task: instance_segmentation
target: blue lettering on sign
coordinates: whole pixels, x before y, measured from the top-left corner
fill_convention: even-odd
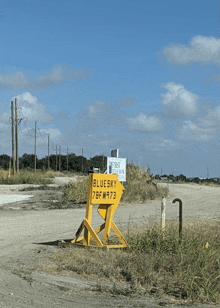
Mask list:
[[[120,168],[120,164],[122,163],[118,162],[112,162],[110,163],[113,169],[114,168]]]

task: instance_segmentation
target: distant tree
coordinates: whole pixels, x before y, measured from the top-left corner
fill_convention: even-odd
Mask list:
[[[96,168],[100,168],[100,171],[103,172],[106,170],[107,166],[107,157],[103,155],[97,155],[92,158],[90,158],[89,163],[90,168],[94,167]]]
[[[198,184],[199,182],[200,184],[200,180],[199,177],[195,177],[194,179],[193,177],[193,182]]]
[[[165,175],[161,175],[161,177],[166,178],[168,178],[168,175],[164,174]]]
[[[179,174],[181,175],[177,176],[177,181],[184,181],[185,183],[186,179],[186,176],[182,175],[184,174]]]
[[[7,154],[3,154],[1,155],[0,156],[0,167],[4,169],[8,169],[9,167],[10,156],[6,155]]]
[[[80,172],[88,173],[89,168],[89,164],[86,158],[82,156],[76,156],[74,160],[75,164],[75,171]]]
[[[68,167],[69,171],[76,171],[75,161],[76,155],[74,153],[70,153],[68,156]]]
[[[56,170],[56,156],[57,155],[54,154],[50,155],[50,161],[49,159],[50,163],[50,168],[54,170]],[[58,167],[58,158],[57,160],[57,169]]]
[[[21,169],[26,168],[30,168],[34,169],[35,163],[35,156],[34,154],[30,154],[24,153],[20,159],[19,158],[20,167]],[[38,162],[38,158],[36,158],[37,163]]]

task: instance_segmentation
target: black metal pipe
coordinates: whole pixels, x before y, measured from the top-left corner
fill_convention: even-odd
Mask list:
[[[179,237],[181,240],[182,236],[182,200],[178,198],[175,198],[172,202],[172,203],[179,202]]]

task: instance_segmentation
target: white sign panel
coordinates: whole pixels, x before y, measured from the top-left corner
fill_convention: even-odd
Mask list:
[[[126,158],[108,157],[107,158],[107,174],[118,174],[118,180],[122,182],[125,182],[126,180]]]

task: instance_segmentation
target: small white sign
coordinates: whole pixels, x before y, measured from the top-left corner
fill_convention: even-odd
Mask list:
[[[118,159],[119,155],[119,149],[114,149],[116,150],[112,150],[111,153],[111,157],[117,157]]]
[[[125,182],[126,180],[126,158],[111,157],[107,157],[107,174],[118,174],[118,180],[121,182]]]

